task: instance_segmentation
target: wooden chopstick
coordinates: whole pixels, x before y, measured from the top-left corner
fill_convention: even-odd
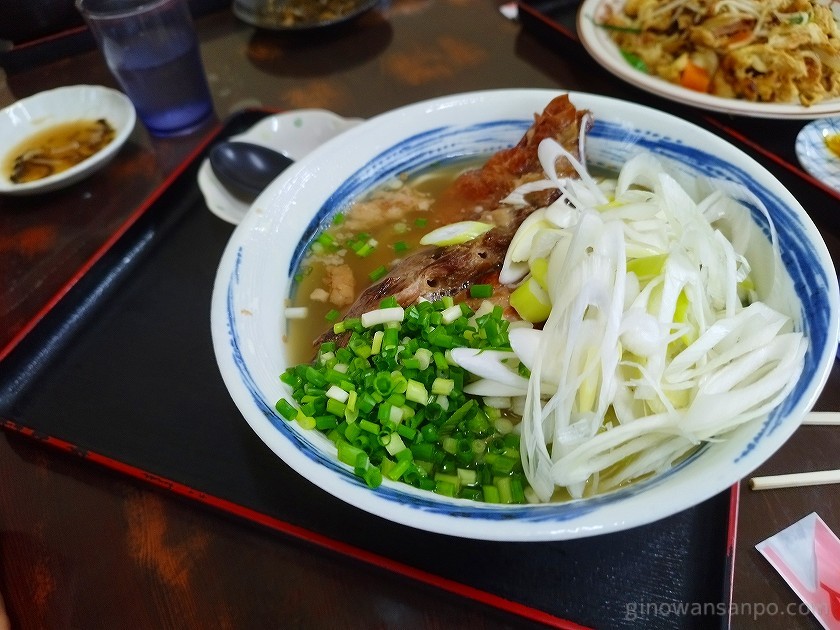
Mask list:
[[[813,411],[808,413],[802,423],[804,425],[836,426],[840,426],[840,412],[823,412]]]
[[[749,480],[749,487],[754,490],[761,490],[787,488],[840,483],[840,469],[834,470],[817,471],[767,476],[754,477]],[[817,426],[840,426],[840,412],[820,412],[814,411],[807,414],[802,424]]]
[[[749,483],[751,490],[762,490],[820,485],[840,483],[840,469],[835,470],[830,470],[787,474],[771,476],[755,477],[750,479]]]

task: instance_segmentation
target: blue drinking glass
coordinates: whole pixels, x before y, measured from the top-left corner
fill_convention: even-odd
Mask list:
[[[152,135],[162,137],[186,134],[201,126],[213,114],[213,104],[200,53],[199,44],[186,0],[152,0],[140,3],[129,0],[76,0],[76,7],[84,17],[112,73],[134,105],[139,117]]]

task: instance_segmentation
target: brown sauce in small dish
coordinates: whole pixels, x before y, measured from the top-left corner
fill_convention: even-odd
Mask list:
[[[112,141],[116,134],[115,129],[104,119],[96,120],[80,120],[64,123],[50,127],[32,135],[12,149],[5,160],[3,171],[13,183],[20,184],[39,180],[66,170],[85,160],[102,149]]]

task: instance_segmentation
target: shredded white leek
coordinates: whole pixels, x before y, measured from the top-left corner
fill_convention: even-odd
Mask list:
[[[465,243],[478,237],[493,228],[492,224],[476,221],[463,221],[445,225],[435,229],[423,236],[419,244],[428,245],[446,246]]]
[[[595,181],[581,164],[553,140],[545,140],[538,149],[546,178],[515,190],[504,202],[522,205],[528,191],[556,188],[561,196],[551,206],[535,211],[513,237],[501,274],[504,283],[527,282],[533,262],[541,258],[552,310],[541,328],[511,328],[511,353],[452,350],[452,360],[480,378],[467,386],[474,395],[511,396],[511,408],[522,412],[521,433],[523,468],[538,500],[549,501],[560,488],[577,498],[601,492],[667,469],[699,444],[723,438],[727,432],[772,410],[786,395],[801,371],[807,340],[794,329],[792,287],[782,265],[770,217],[757,198],[739,185],[694,177],[666,167],[657,157],[646,153],[627,161],[615,180]],[[581,179],[559,178],[554,165],[562,157],[577,169]],[[753,221],[744,202],[764,213],[770,233],[769,241]],[[528,380],[516,371],[518,361],[531,370]]]

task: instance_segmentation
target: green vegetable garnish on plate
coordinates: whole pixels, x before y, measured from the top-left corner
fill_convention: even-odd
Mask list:
[[[635,69],[648,74],[650,73],[649,68],[644,60],[636,54],[622,49],[621,54],[627,63]]]

